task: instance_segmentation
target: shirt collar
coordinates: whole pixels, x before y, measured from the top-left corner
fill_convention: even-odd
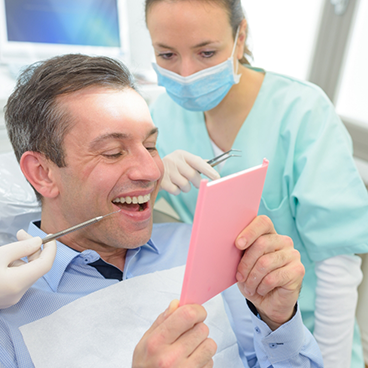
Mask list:
[[[138,248],[147,248],[154,252],[154,253],[159,254],[160,254],[160,251],[159,250],[154,243],[152,239],[150,239],[147,243],[140,247]]]
[[[66,269],[71,262],[75,259],[82,256],[87,252],[89,256],[94,255],[95,260],[99,259],[100,257],[98,253],[92,250],[86,250],[81,253],[73,249],[58,241],[56,241],[57,245],[57,251],[55,259],[52,267],[50,271],[43,276],[53,291],[56,292],[60,283],[62,277]],[[42,238],[48,235],[35,224],[39,223],[39,220],[31,222],[29,225],[28,233],[33,236],[38,236]],[[155,253],[159,254],[159,251],[151,238],[147,243],[142,246],[135,249],[129,249],[126,258],[128,259],[130,253],[134,254],[142,248],[147,248]]]

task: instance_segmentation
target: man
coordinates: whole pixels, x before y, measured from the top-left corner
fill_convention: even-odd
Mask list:
[[[96,216],[121,211],[96,224],[60,238],[57,255],[52,269],[29,290],[16,306],[0,311],[0,362],[7,367],[32,367],[32,362],[19,330],[20,326],[47,316],[72,301],[125,279],[183,265],[186,259],[188,234],[184,236],[188,225],[160,226],[155,235],[156,244],[150,240],[152,229],[152,210],[163,174],[163,165],[155,147],[158,132],[153,124],[145,101],[135,90],[130,74],[122,64],[107,58],[78,55],[65,55],[34,65],[24,72],[6,107],[7,129],[22,170],[42,202],[41,221],[30,224],[29,233],[35,236],[56,232]],[[238,285],[243,295],[240,301],[226,300],[245,366],[256,366],[261,361],[270,366],[322,366],[319,350],[313,338],[304,327],[296,304],[304,272],[299,255],[289,238],[277,234],[268,218],[258,216],[238,237],[236,245],[245,252],[238,268]],[[216,350],[216,343],[208,337],[208,329],[204,323],[206,312],[201,305],[188,305],[179,307],[175,301],[157,319],[140,340],[133,353],[133,367],[210,367]],[[254,321],[255,335],[253,348],[253,333],[240,324],[246,314]],[[279,342],[263,344],[270,336]],[[244,298],[249,300],[250,312]]]

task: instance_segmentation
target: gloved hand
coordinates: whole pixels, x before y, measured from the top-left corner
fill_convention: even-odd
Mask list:
[[[164,164],[164,176],[162,180],[160,189],[165,190],[171,194],[177,195],[181,192],[189,192],[191,188],[191,183],[198,189],[202,178],[200,174],[201,173],[213,180],[219,179],[220,177],[219,173],[213,168],[203,159],[200,157],[183,150],[176,150],[163,158],[162,160]]]
[[[19,230],[17,234],[18,242],[11,243],[6,245],[0,246],[0,308],[7,308],[17,303],[33,283],[51,269],[56,253],[56,242],[52,241],[45,244],[41,252],[41,237],[32,237],[23,230]],[[21,260],[24,256],[28,258],[28,263]]]

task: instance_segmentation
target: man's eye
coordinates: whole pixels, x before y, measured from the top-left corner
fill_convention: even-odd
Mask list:
[[[156,146],[147,146],[145,147],[147,151],[149,151],[151,155],[154,155],[157,151],[157,150]]]
[[[119,152],[115,153],[105,153],[101,155],[103,156],[110,159],[115,159],[120,157],[121,155],[122,157],[122,152]]]

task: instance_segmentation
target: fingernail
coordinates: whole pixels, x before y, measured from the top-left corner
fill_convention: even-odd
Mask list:
[[[166,317],[172,313],[177,309],[179,305],[179,301],[175,299],[171,301],[169,307],[165,310],[164,315],[164,317]]]
[[[239,238],[237,242],[238,248],[243,249],[245,248],[247,242],[245,238]]]

